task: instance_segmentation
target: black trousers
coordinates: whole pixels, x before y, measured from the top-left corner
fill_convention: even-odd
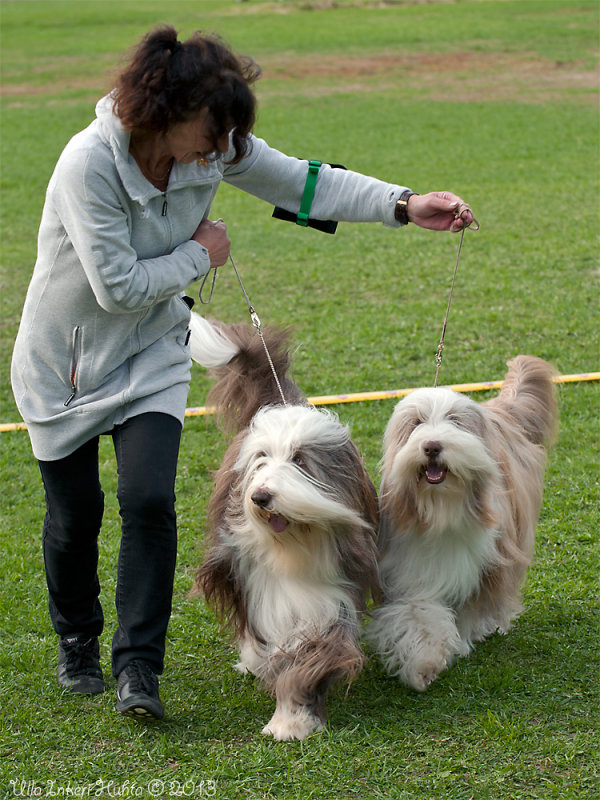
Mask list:
[[[158,675],[163,671],[166,634],[171,611],[177,542],[174,486],[181,433],[179,421],[168,414],[146,413],[132,418],[112,431],[118,470],[118,499],[122,525],[115,603],[118,622],[112,645],[112,671],[116,677],[133,658],[145,659]],[[104,508],[104,497],[99,480],[98,457],[99,438],[95,437],[66,458],[57,461],[39,462],[46,495],[46,512],[43,531],[43,547],[51,618],[54,629],[61,636],[78,634],[99,636],[103,630],[104,618],[99,596],[98,563],[98,540]]]

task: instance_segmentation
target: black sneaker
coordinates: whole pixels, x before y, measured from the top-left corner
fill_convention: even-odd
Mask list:
[[[58,682],[61,687],[76,693],[96,695],[104,692],[105,687],[99,659],[99,645],[97,637],[86,637],[79,635],[61,637],[59,644],[58,669]]]
[[[118,678],[117,701],[116,708],[122,714],[135,717],[150,717],[161,719],[164,715],[164,709],[159,696],[158,687],[158,679],[148,664],[141,660],[134,660],[123,669]]]

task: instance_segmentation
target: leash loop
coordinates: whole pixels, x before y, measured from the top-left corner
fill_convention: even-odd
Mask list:
[[[469,205],[463,202],[458,207],[455,212],[455,219],[462,218],[462,214],[466,211],[472,211]],[[473,217],[471,222],[463,225],[462,232],[465,228],[469,228],[477,232],[480,228],[479,222]]]
[[[208,299],[203,299],[203,291],[206,283],[211,271],[210,269],[204,276],[199,290],[199,299],[202,305],[207,305],[211,302],[213,295],[215,287],[217,276],[217,268],[215,267],[212,271],[213,273],[211,286],[209,295]]]

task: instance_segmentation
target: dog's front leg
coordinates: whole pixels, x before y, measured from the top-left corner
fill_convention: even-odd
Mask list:
[[[317,638],[304,640],[295,647],[273,659],[271,663],[273,679],[271,686],[276,696],[277,706],[272,718],[262,731],[266,734],[272,734],[277,740],[303,739],[312,733],[323,728],[326,720],[326,694],[332,682],[345,676],[349,679],[357,675],[362,667],[364,658],[357,645],[355,628],[345,622],[334,626]]]
[[[277,704],[273,716],[261,733],[270,734],[277,740],[301,740],[324,726],[325,718],[325,695],[327,680],[319,691],[301,660],[295,660],[276,673],[274,687]]]
[[[325,722],[314,711],[310,706],[298,704],[289,696],[277,697],[277,704],[274,714],[262,731],[263,734],[271,735],[278,741],[296,740],[303,740],[312,733],[322,729]]]
[[[369,626],[367,636],[377,651],[390,674],[397,675],[403,683],[421,693],[449,666],[460,651],[460,637],[456,627],[454,612],[436,601],[413,599],[391,602],[377,609]]]

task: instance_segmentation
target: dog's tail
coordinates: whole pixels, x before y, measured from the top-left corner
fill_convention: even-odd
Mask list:
[[[246,427],[259,408],[268,405],[282,404],[285,397],[285,403],[296,404],[306,403],[298,388],[287,374],[290,367],[289,329],[275,326],[267,326],[262,332],[262,338],[253,326],[241,323],[227,324],[215,321],[208,321],[196,313],[192,313],[190,325],[191,335],[190,339],[191,355],[194,360],[211,371],[217,382],[207,396],[207,403],[215,406],[225,428],[229,431],[237,431]]]
[[[211,323],[199,314],[192,312],[190,322],[190,350],[192,359],[207,369],[215,370],[228,364],[238,352],[238,348],[235,343],[226,337],[215,323]]]
[[[558,408],[556,388],[553,381],[556,372],[552,365],[537,356],[519,355],[507,363],[508,370],[501,390],[495,402],[490,400],[490,405],[496,405],[497,409],[501,408],[510,415],[511,419],[520,425],[528,438],[534,443],[548,447],[554,444],[558,431]]]

